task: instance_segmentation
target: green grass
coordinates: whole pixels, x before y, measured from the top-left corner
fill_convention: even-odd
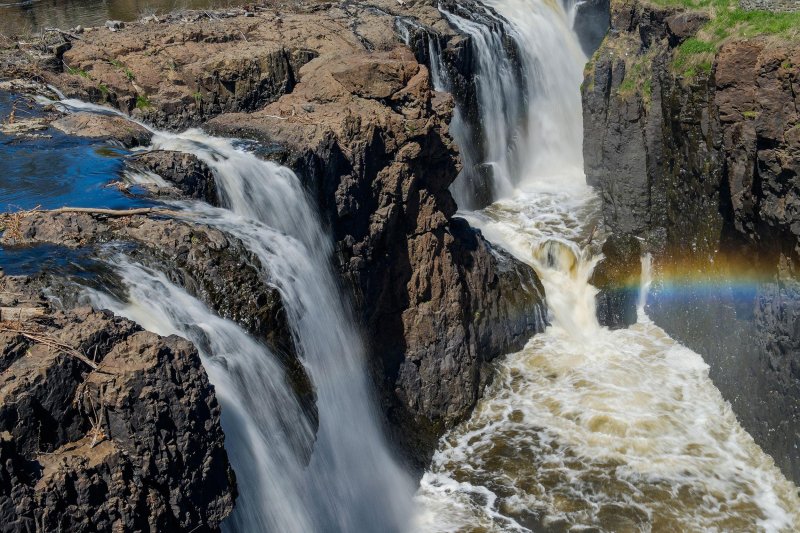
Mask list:
[[[618,88],[617,92],[620,97],[624,98],[628,98],[636,94],[641,94],[645,106],[650,104],[652,93],[652,65],[655,55],[655,48],[643,54],[638,55],[632,52],[630,47],[635,46],[635,43],[621,43],[623,46],[616,51],[617,57],[625,57],[625,76]]]
[[[747,38],[759,36],[773,36],[781,40],[800,41],[800,12],[792,13],[774,13],[766,11],[749,11],[741,9],[738,0],[640,0],[664,7],[674,7],[707,12],[711,20],[703,26],[695,37],[688,39],[678,47],[673,58],[673,68],[676,73],[688,77],[694,77],[702,73],[710,73],[716,51],[728,40],[738,38]]]
[[[146,95],[138,95],[136,101],[136,108],[142,110],[152,107],[152,103],[151,103]]]
[[[705,41],[717,46],[729,37],[752,37],[762,35],[773,35],[792,40],[800,40],[800,12],[790,13],[774,13],[766,11],[751,11],[740,9],[739,0],[642,0],[648,3],[664,7],[675,7],[693,10],[704,10],[710,15],[711,19],[701,31]]]
[[[694,78],[700,73],[707,74],[711,72],[714,58],[718,47],[713,43],[707,42],[694,37],[688,39],[682,43],[674,53],[673,60],[673,68],[677,72],[688,78]]]
[[[77,75],[87,79],[91,78],[90,77],[89,73],[82,69],[78,69],[67,66],[67,73],[71,75]]]

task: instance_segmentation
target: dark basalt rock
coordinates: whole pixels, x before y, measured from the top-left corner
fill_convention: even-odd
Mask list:
[[[632,235],[611,235],[605,242],[602,247],[604,258],[596,267],[590,280],[591,284],[601,290],[596,296],[597,317],[601,325],[614,329],[623,328],[636,323],[639,292],[641,281],[641,265],[642,247],[640,241]]]
[[[686,12],[681,12],[667,17],[666,22],[669,34],[670,45],[674,47],[678,45],[688,38],[692,37],[697,34],[701,27],[709,21],[709,17],[706,13],[698,11],[690,11]]]
[[[574,30],[578,36],[584,53],[587,57],[591,57],[600,45],[606,34],[610,25],[610,0],[588,0],[577,4],[574,25]]]
[[[447,188],[457,174],[456,153],[446,130],[453,104],[450,96],[431,91],[429,73],[405,48],[311,61],[294,91],[258,113],[220,116],[209,122],[208,129],[219,134],[253,139],[280,148],[272,154],[279,162],[295,169],[309,186],[324,218],[329,222],[337,245],[338,267],[351,288],[370,343],[371,363],[394,435],[416,466],[424,467],[444,429],[466,417],[476,403],[488,375],[487,361],[521,347],[530,335],[543,328],[543,288],[530,268],[493,250],[480,234],[453,216],[457,208]],[[374,84],[363,84],[361,71],[381,70]]]
[[[194,155],[180,152],[159,150],[135,154],[127,159],[126,164],[134,170],[155,173],[172,184],[184,195],[190,198],[202,200],[212,205],[218,205],[217,191],[213,173],[209,167]]]
[[[163,338],[140,330],[135,324],[107,313],[81,308],[65,312],[48,309],[43,316],[7,327],[0,334],[0,352],[5,368],[0,380],[0,520],[5,532],[126,530],[219,531],[219,524],[232,510],[235,493],[234,475],[226,457],[217,401],[194,346],[178,337]],[[43,305],[38,284],[28,279],[0,277],[3,306]],[[69,346],[95,361],[96,370],[62,347]],[[35,332],[36,341],[12,329]]]
[[[673,337],[702,354],[711,367],[710,375],[745,427],[790,478],[800,482],[800,383],[797,372],[796,327],[797,267],[800,256],[800,181],[800,123],[797,66],[800,62],[798,44],[757,38],[729,41],[716,53],[711,71],[677,72],[672,63],[674,48],[704,23],[704,15],[657,8],[637,1],[613,5],[612,30],[590,65],[582,88],[585,126],[584,149],[587,179],[602,192],[604,222],[616,234],[642,237],[647,250],[653,252],[655,268],[669,271],[674,279],[671,296],[655,286],[647,313]],[[648,86],[648,93],[624,88]],[[748,280],[747,290],[743,290],[741,280]],[[638,61],[640,69],[629,68]]]

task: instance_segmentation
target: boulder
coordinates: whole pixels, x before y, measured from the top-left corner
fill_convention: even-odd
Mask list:
[[[115,141],[128,148],[139,146],[147,146],[153,134],[145,128],[123,117],[114,115],[89,112],[78,112],[66,115],[50,123],[53,127],[69,135],[94,139]]]
[[[213,173],[209,167],[194,155],[180,152],[160,150],[134,154],[127,159],[126,163],[132,170],[155,173],[173,185],[184,195],[188,197],[205,201],[213,205],[218,205],[217,191]]]
[[[218,531],[221,521],[231,513],[236,492],[234,476],[225,453],[219,406],[195,348],[188,341],[174,337],[164,338],[140,330],[133,322],[87,308],[63,312],[50,309],[40,318],[12,324],[2,323],[0,353],[6,367],[0,378],[0,515],[4,530],[21,532],[123,530],[187,530]],[[42,302],[39,290],[31,280],[2,276],[3,305],[27,306],[31,300]]]

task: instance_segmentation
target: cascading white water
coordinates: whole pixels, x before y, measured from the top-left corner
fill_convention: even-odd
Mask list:
[[[209,365],[209,375],[221,399],[226,444],[238,480],[239,496],[233,515],[223,524],[226,530],[293,532],[324,531],[404,531],[409,519],[414,485],[392,454],[383,432],[366,372],[364,349],[350,308],[339,287],[331,267],[332,244],[297,176],[290,170],[238,149],[231,140],[211,137],[196,129],[177,134],[154,131],[153,148],[194,153],[213,170],[223,209],[200,202],[172,202],[186,211],[187,218],[218,228],[241,239],[268,270],[268,281],[280,291],[298,354],[314,385],[320,424],[314,436],[269,350],[249,337],[235,325],[214,317],[204,306],[162,277],[118,258],[119,266],[129,291],[129,302],[118,302],[94,293],[92,298],[160,333],[178,333],[198,342]],[[68,109],[109,113],[111,109],[66,99],[59,104]],[[141,174],[129,178],[142,183],[153,177]],[[309,464],[298,459],[307,449],[311,449]]]
[[[510,196],[516,187],[532,181],[557,183],[564,178],[582,173],[580,96],[576,91],[582,80],[582,66],[586,59],[577,41],[571,34],[573,8],[568,12],[554,2],[533,2],[525,0],[485,0],[503,19],[489,26],[442,11],[452,25],[470,37],[475,63],[474,81],[478,102],[479,132],[463,118],[461,110],[450,128],[462,151],[464,170],[450,189],[461,209],[473,209],[488,193],[490,201]],[[513,57],[504,44],[505,35],[513,40],[521,56]],[[473,137],[478,137],[481,148],[474,146]]]
[[[226,438],[226,450],[236,471],[237,482],[240,488],[233,520],[236,526],[228,529],[276,531],[311,531],[314,524],[304,501],[305,483],[303,472],[305,455],[315,442],[314,429],[303,412],[287,382],[283,369],[266,347],[254,340],[236,324],[216,316],[202,303],[169,281],[166,276],[130,262],[125,256],[117,255],[111,261],[126,284],[129,296],[124,302],[98,291],[87,291],[91,304],[98,308],[109,309],[138,323],[147,330],[163,335],[179,335],[192,341],[201,353],[202,360],[223,409],[222,423]]]
[[[504,124],[514,142],[500,136],[497,159],[508,158],[512,188],[495,190],[497,202],[480,211],[461,213],[492,242],[503,247],[536,270],[546,290],[551,326],[519,352],[506,357],[471,418],[444,436],[417,494],[419,509],[414,527],[421,531],[536,531],[540,530],[663,531],[796,531],[800,526],[800,501],[797,490],[737,422],[735,416],[709,378],[702,357],[677,343],[646,318],[643,294],[638,323],[627,330],[610,331],[597,324],[593,288],[588,282],[599,259],[583,248],[598,217],[598,197],[586,184],[582,169],[580,83],[583,64],[578,46],[562,4],[544,0],[485,0],[508,21],[506,28],[526,57],[519,59],[551,81],[524,87],[528,94],[493,93],[493,98],[528,98],[529,112],[545,86],[561,92],[528,116],[524,125]],[[495,50],[483,50],[479,68],[504,65],[497,58],[506,53],[486,37],[480,38]],[[454,24],[472,35],[491,32],[454,19]],[[479,114],[499,113],[497,102],[489,102]],[[644,274],[649,276],[649,258],[643,259]]]
[[[229,140],[213,138],[198,131],[190,131],[180,135],[158,134],[153,141],[153,147],[194,153],[213,169],[222,202],[229,209],[214,209],[204,203],[190,206],[198,221],[214,226],[240,238],[270,271],[270,280],[281,292],[299,354],[315,386],[319,416],[319,430],[309,466],[303,473],[305,480],[301,497],[307,508],[308,520],[315,531],[397,531],[403,528],[408,516],[412,484],[389,451],[381,429],[367,377],[362,343],[349,308],[337,284],[330,266],[332,244],[296,175],[289,169],[261,160],[249,153],[236,149]],[[241,531],[252,531],[254,523],[241,523]]]

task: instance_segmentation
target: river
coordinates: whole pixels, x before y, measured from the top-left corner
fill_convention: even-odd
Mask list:
[[[709,368],[700,355],[674,341],[647,317],[648,282],[642,285],[637,323],[628,329],[611,331],[597,323],[591,273],[601,259],[587,244],[599,219],[600,200],[583,176],[580,86],[585,57],[572,30],[575,4],[544,0],[484,0],[501,15],[491,27],[445,12],[450,24],[471,37],[478,66],[476,79],[482,142],[473,147],[473,134],[457,109],[452,132],[461,147],[466,169],[451,187],[463,216],[489,239],[535,269],[546,289],[550,326],[520,351],[499,359],[492,382],[470,418],[445,434],[418,487],[388,445],[367,376],[363,342],[347,299],[330,265],[332,243],[297,176],[289,169],[259,159],[234,142],[193,130],[177,134],[155,131],[153,148],[193,153],[214,170],[222,208],[196,201],[169,202],[190,218],[238,237],[264,266],[264,280],[280,289],[299,356],[316,387],[319,424],[318,430],[289,388],[278,356],[232,321],[222,319],[166,276],[133,261],[123,250],[109,249],[102,259],[121,276],[127,295],[95,286],[83,290],[86,301],[128,317],[160,335],[184,335],[197,345],[220,400],[228,453],[237,475],[239,495],[234,513],[223,525],[227,531],[421,531],[792,531],[800,528],[799,493],[740,425],[709,377]],[[96,162],[99,174],[119,171],[118,159],[82,143],[76,148]],[[116,206],[121,198],[98,185],[102,177],[76,170],[107,204]],[[515,79],[501,30],[516,43],[523,76]],[[449,89],[435,44],[431,46],[436,88]],[[21,150],[8,152],[21,176],[30,158]],[[65,100],[66,108],[100,111],[96,106]],[[59,138],[56,147],[75,153],[73,141]],[[642,258],[645,282],[652,276],[647,256]],[[75,184],[66,184],[62,195],[73,196]]]
[[[594,289],[588,279],[600,259],[586,245],[599,216],[599,199],[583,175],[580,85],[585,58],[572,28],[575,4],[533,0],[486,0],[506,19],[504,28],[523,53],[521,61],[526,83],[497,82],[509,78],[510,58],[495,30],[449,15],[452,24],[474,36],[480,68],[478,77],[486,160],[494,169],[488,186],[473,182],[481,177],[465,172],[453,186],[461,207],[477,204],[476,191],[491,190],[492,205],[460,213],[488,238],[534,268],[545,286],[551,323],[544,334],[534,337],[522,351],[508,356],[498,365],[497,375],[470,419],[444,436],[416,496],[420,509],[414,529],[427,531],[795,531],[800,525],[800,500],[797,489],[743,429],[709,377],[709,367],[698,354],[675,342],[646,315],[649,261],[643,257],[644,277],[636,325],[613,332],[597,324]],[[462,145],[469,146],[469,134],[454,130]]]

